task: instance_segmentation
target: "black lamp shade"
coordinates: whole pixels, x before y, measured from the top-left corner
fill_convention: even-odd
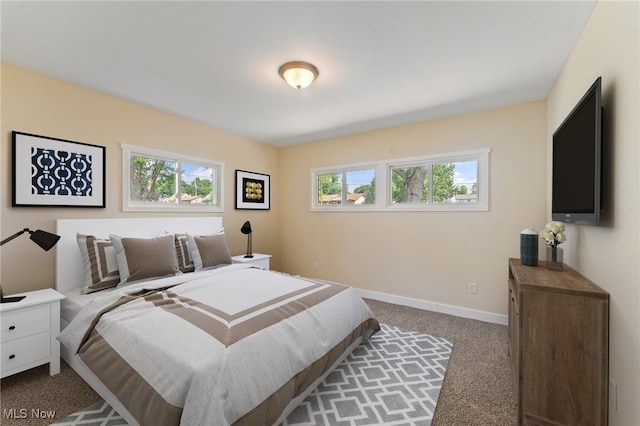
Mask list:
[[[246,235],[252,233],[252,229],[251,226],[250,221],[246,221],[242,226],[241,228],[241,232]]]
[[[47,251],[54,247],[60,238],[60,236],[45,231],[39,230],[34,231],[30,231],[30,239],[40,246],[43,250]]]

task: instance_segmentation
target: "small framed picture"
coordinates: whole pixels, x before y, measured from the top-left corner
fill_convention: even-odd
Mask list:
[[[105,147],[83,143],[13,131],[12,136],[13,158],[12,169],[12,207],[38,206],[43,207],[90,207],[105,208]]]
[[[236,209],[270,210],[270,175],[238,170],[236,170]]]

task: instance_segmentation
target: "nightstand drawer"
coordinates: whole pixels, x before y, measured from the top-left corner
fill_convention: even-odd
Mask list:
[[[246,262],[258,267],[269,270],[270,266],[270,261],[269,257],[263,257],[265,258],[260,258],[256,259],[251,262]]]
[[[258,253],[254,253],[252,258],[248,258],[242,255],[232,256],[232,263],[237,264],[237,263],[244,264],[252,265],[263,269],[270,270],[270,261],[271,255]]]
[[[16,339],[44,332],[48,332],[50,328],[50,307],[48,304],[43,306],[20,311],[2,313],[0,324],[2,328],[0,331],[0,338],[3,343]]]
[[[7,371],[19,368],[39,360],[48,359],[50,355],[51,346],[50,333],[45,332],[9,342],[3,343],[0,350],[0,366],[2,375]]]

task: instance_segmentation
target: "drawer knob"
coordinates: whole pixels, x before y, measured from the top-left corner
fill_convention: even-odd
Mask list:
[[[16,327],[13,325],[9,327],[9,330],[15,330]]]
[[[13,354],[9,356],[9,359],[14,359],[15,357],[15,355]]]

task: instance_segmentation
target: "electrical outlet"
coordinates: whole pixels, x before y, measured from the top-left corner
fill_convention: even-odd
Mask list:
[[[610,377],[609,382],[609,403],[610,407],[614,410],[617,410],[617,385]]]
[[[469,283],[468,290],[470,294],[477,294],[477,284],[475,283]]]
[[[320,271],[320,264],[319,262],[315,262],[314,265],[314,270],[316,271]]]

